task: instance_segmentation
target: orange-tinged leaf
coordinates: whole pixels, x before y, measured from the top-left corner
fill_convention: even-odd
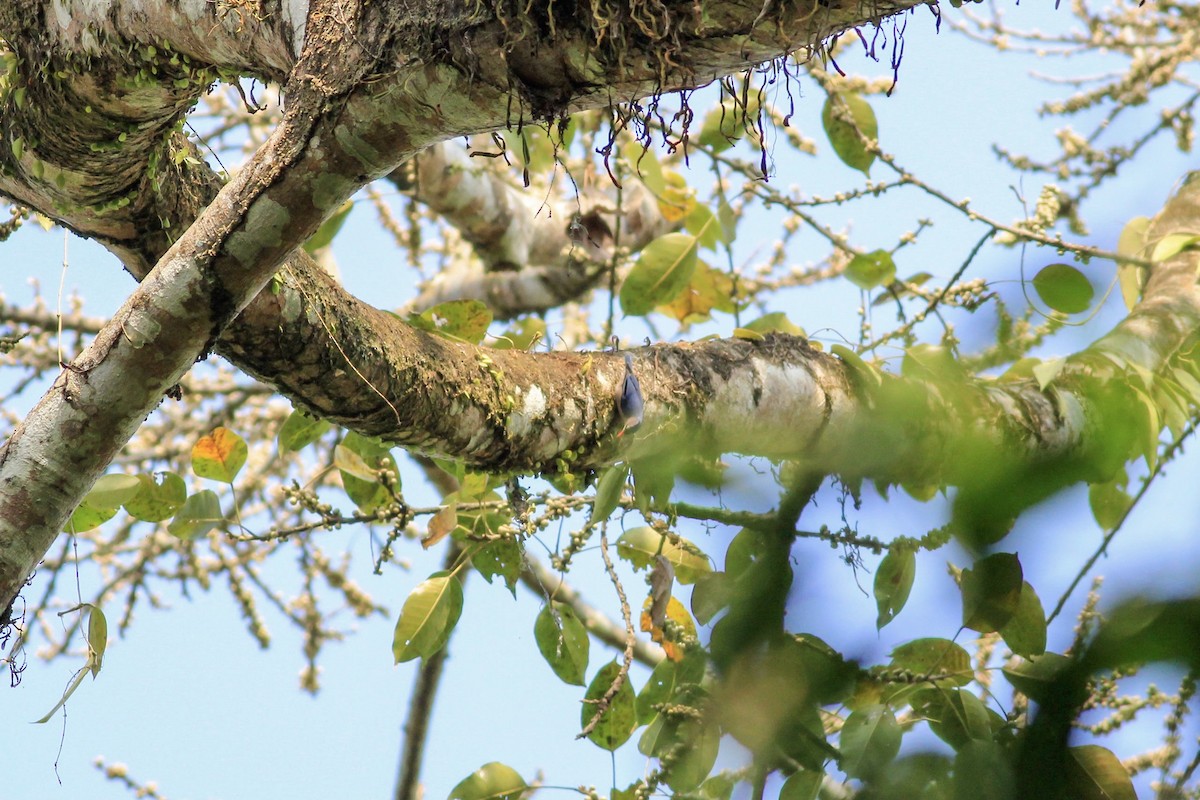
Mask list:
[[[652,621],[650,610],[654,600],[651,596],[647,598],[640,620],[641,631],[650,632],[652,640],[662,646],[667,656],[671,661],[678,662],[683,659],[685,652],[678,642],[682,640],[694,640],[696,636],[696,628],[691,616],[682,602],[673,596],[668,601],[665,615],[666,619],[662,628],[656,627]],[[667,629],[673,629],[668,639]]]
[[[451,503],[446,505],[430,519],[427,535],[420,540],[423,548],[427,549],[440,541],[456,527],[458,518],[456,503]]]
[[[663,191],[658,195],[658,204],[660,213],[667,222],[673,224],[680,222],[689,215],[696,204],[694,193],[682,176],[675,172],[665,171],[663,175],[664,181]]]
[[[671,302],[687,287],[691,280],[698,260],[697,239],[690,234],[674,232],[658,237],[643,249],[637,261],[625,278],[618,295],[622,309],[626,315],[639,316],[647,314],[657,306]]]
[[[737,307],[732,298],[734,294],[733,282],[728,274],[713,268],[703,261],[698,261],[690,283],[675,299],[659,309],[685,326],[691,323],[706,320],[713,309],[731,313]]]
[[[197,441],[192,450],[192,469],[198,476],[231,484],[247,459],[248,449],[246,442],[236,433],[224,427],[219,427]]]

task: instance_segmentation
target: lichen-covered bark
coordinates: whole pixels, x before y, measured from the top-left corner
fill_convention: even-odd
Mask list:
[[[486,363],[488,356],[415,333],[334,289],[306,258],[291,258],[286,289],[250,302],[290,254],[349,193],[437,141],[510,123],[515,93],[518,117],[545,117],[663,89],[702,83],[865,19],[858,7],[782,11],[759,27],[760,6],[660,7],[650,27],[633,17],[647,6],[614,7],[605,21],[547,6],[534,24],[505,4],[311,2],[300,26],[297,4],[121,1],[93,7],[20,0],[0,6],[0,34],[18,57],[18,68],[3,98],[0,190],[107,244],[144,283],[84,354],[68,368],[0,453],[0,606],[8,605],[77,502],[142,419],[194,359],[218,344],[234,363],[279,385],[300,403],[368,432],[383,432],[380,420],[395,417],[390,439],[516,468],[587,451],[611,422],[611,371],[597,365],[513,355],[513,364]],[[238,72],[287,78],[288,111],[272,139],[221,192],[203,166],[171,157],[182,144],[169,133],[213,76]],[[347,347],[335,331],[354,335]]]
[[[1091,353],[1077,358],[1048,392],[1028,383],[970,386],[966,403],[929,387],[870,375],[791,337],[646,348],[634,360],[647,396],[646,424],[635,436],[617,441],[614,404],[623,366],[609,354],[529,354],[484,350],[422,333],[346,294],[296,248],[352,191],[439,140],[502,127],[513,118],[559,114],[661,89],[695,85],[902,5],[721,3],[662,5],[667,15],[640,27],[615,7],[599,41],[597,24],[559,1],[553,16],[520,22],[508,4],[312,2],[303,28],[270,2],[233,28],[226,14],[251,4],[116,0],[102,18],[59,26],[47,3],[22,0],[0,8],[0,32],[22,59],[16,86],[4,95],[0,190],[104,241],[144,284],[78,362],[70,366],[0,454],[0,606],[12,598],[79,499],[147,412],[194,359],[213,348],[312,411],[368,434],[496,470],[589,469],[622,455],[637,459],[689,446],[801,459],[814,468],[895,479],[901,468],[944,481],[954,477],[935,461],[965,427],[982,428],[982,440],[1042,456],[1088,450],[1090,434],[1109,414],[1085,382],[1104,381]],[[225,69],[289,76],[286,120],[268,143],[222,192],[202,164],[174,160],[170,131],[208,79]],[[1195,254],[1188,252],[1162,264],[1137,315],[1097,346],[1131,368],[1158,370],[1196,329]],[[899,385],[925,414],[915,434],[880,424],[876,399]],[[1161,216],[1154,234],[1194,229],[1199,189],[1190,183]],[[219,26],[212,49],[195,31]],[[279,267],[280,285],[259,293]],[[59,109],[66,121],[50,120],[44,108]]]
[[[559,307],[597,285],[612,267],[618,229],[622,246],[635,253],[672,227],[663,218],[654,197],[639,180],[625,179],[618,203],[616,188],[610,184],[606,191],[584,186],[568,208],[547,198],[518,191],[482,163],[487,159],[473,158],[458,144],[444,142],[425,150],[404,169],[391,176],[396,185],[439,215],[471,244],[478,260],[455,265],[437,275],[410,304],[417,311],[451,300],[476,299],[487,303],[495,319],[502,320]]]

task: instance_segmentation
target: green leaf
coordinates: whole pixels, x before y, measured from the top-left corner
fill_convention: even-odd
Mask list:
[[[62,532],[70,534],[79,533],[97,528],[116,514],[116,508],[97,508],[88,503],[86,496],[84,501],[76,508],[62,529]]]
[[[638,459],[630,464],[634,487],[634,499],[638,509],[645,513],[651,506],[662,507],[669,502],[675,481],[675,470],[679,462],[678,453],[663,453],[654,456]]]
[[[1117,269],[1117,276],[1123,300],[1129,310],[1133,309],[1140,300],[1148,272],[1144,267],[1120,260]],[[1145,257],[1146,237],[1150,222],[1149,217],[1139,216],[1130,220],[1123,229],[1118,240],[1117,251],[1120,255],[1141,259]]]
[[[966,689],[947,690],[939,687],[923,689],[914,694],[911,701],[914,711],[926,720],[934,734],[957,750],[973,740],[991,741],[993,732],[990,718],[987,708],[979,698]]]
[[[958,360],[954,351],[949,348],[925,344],[917,344],[905,350],[901,365],[901,374],[906,377],[938,383],[947,388],[955,382],[961,382],[969,379],[962,365]]]
[[[224,427],[217,427],[211,433],[200,438],[192,448],[192,469],[197,476],[231,484],[247,459],[248,447],[245,441],[236,433]]]
[[[746,324],[747,329],[761,333],[780,332],[798,336],[803,334],[803,330],[788,319],[784,312],[773,312],[764,315]]]
[[[707,625],[721,610],[729,605],[734,598],[735,588],[728,574],[721,572],[714,572],[700,577],[693,586],[690,603],[692,613],[701,625]]]
[[[282,450],[295,452],[313,443],[332,427],[330,423],[322,419],[311,416],[299,410],[293,410],[281,428],[278,434],[279,445]]]
[[[357,480],[370,483],[377,483],[378,479],[377,469],[368,464],[366,460],[352,449],[344,444],[339,444],[335,449],[334,464],[342,473],[342,478],[351,477]]]
[[[1057,677],[1071,664],[1071,659],[1060,654],[1048,652],[1041,655],[1022,660],[1001,669],[1003,674],[1014,688],[1036,702],[1042,702],[1056,685]]]
[[[878,139],[878,126],[874,112],[869,103],[856,93],[831,93],[826,99],[822,112],[822,125],[831,145],[840,160],[848,166],[869,175],[869,170],[876,155],[867,146],[867,141]]]
[[[499,575],[504,578],[507,588],[515,594],[515,586],[521,572],[524,556],[523,548],[520,542],[514,539],[501,539],[486,543],[471,555],[472,565],[490,585],[494,576]]]
[[[1015,796],[1015,782],[1013,768],[1003,748],[993,741],[972,740],[959,749],[954,764],[953,775],[953,800],[1012,800]]]
[[[641,691],[637,696],[635,705],[638,724],[647,724],[660,714],[655,705],[668,703],[676,687],[677,675],[677,663],[668,659],[664,659],[655,666]],[[648,755],[647,751],[641,751]]]
[[[830,347],[831,354],[843,360],[852,373],[854,377],[865,389],[882,386],[882,379],[878,371],[869,364],[859,355],[849,348],[839,343]]]
[[[1160,262],[1168,259],[1187,249],[1192,248],[1200,239],[1200,235],[1183,233],[1174,233],[1164,237],[1155,244],[1150,260],[1154,262]]]
[[[90,674],[95,678],[100,671],[107,644],[107,624],[105,616],[100,608],[91,604],[83,603],[67,611],[84,610],[88,611],[87,634],[88,657],[85,665],[75,673],[57,703],[42,717],[33,724],[44,724],[65,704],[78,688],[86,675]]]
[[[655,151],[636,140],[628,140],[621,147],[621,154],[624,158],[636,171],[640,180],[655,195],[663,195],[665,184],[662,168]]]
[[[477,495],[462,491],[449,494],[445,499],[447,505],[455,505],[457,509],[456,522],[451,534],[460,541],[468,541],[472,539],[490,538],[498,535],[500,527],[511,522],[511,510],[506,507],[491,509],[464,509],[458,506],[468,503],[487,503],[500,501],[499,495],[492,491],[485,491]]]
[[[844,274],[853,283],[861,289],[868,290],[891,283],[895,279],[896,267],[890,252],[880,249],[868,253],[856,255],[847,266]]]
[[[516,800],[526,793],[529,787],[520,775],[512,768],[500,762],[489,762],[456,785],[449,795],[448,800]]]
[[[717,215],[721,226],[722,232],[722,241],[726,243],[731,243],[736,239],[738,217],[723,195],[720,195],[718,203]]]
[[[768,550],[767,535],[749,528],[743,528],[731,541],[726,551],[724,566],[726,574],[732,579],[737,580],[750,568],[764,557]]]
[[[961,587],[963,610],[962,618],[964,627],[983,633],[1000,630],[1018,610],[1023,582],[1022,568],[1016,554],[995,553],[976,562],[973,568],[963,570],[961,577]]]
[[[704,781],[697,790],[695,794],[702,800],[730,800],[736,781],[727,772],[719,772]]]
[[[1052,358],[1032,365],[1031,372],[1037,381],[1039,390],[1044,391],[1049,385],[1062,371],[1066,364],[1065,358]]]
[[[118,474],[108,474],[100,477],[85,497],[83,502],[96,509],[117,509],[135,496],[141,488],[141,484],[136,475]]]
[[[427,330],[465,341],[471,344],[479,344],[485,336],[493,318],[491,311],[485,303],[474,299],[464,299],[444,302],[424,311],[418,317],[427,324],[419,326]]]
[[[821,705],[829,705],[846,702],[853,693],[862,675],[858,665],[852,661],[848,661],[836,650],[823,640],[813,634],[804,633],[793,636],[788,646],[797,665],[804,676],[808,694]]]
[[[1012,617],[998,630],[1005,642],[1016,655],[1027,658],[1045,653],[1047,638],[1047,627],[1044,608],[1033,587],[1027,582],[1023,582],[1016,610]]]
[[[678,321],[683,328],[694,323],[710,319],[713,309],[731,314],[738,308],[732,297],[735,293],[733,281],[727,273],[712,267],[703,260],[699,260],[687,287],[671,302],[659,307],[660,311]]]
[[[780,789],[778,800],[816,800],[824,778],[824,772],[813,770],[803,769],[795,772],[786,780]]]
[[[1117,243],[1117,254],[1132,258],[1143,258],[1146,244],[1146,234],[1152,221],[1146,216],[1138,216],[1129,220],[1122,230]]]
[[[689,283],[696,266],[698,254],[696,237],[683,233],[668,233],[654,240],[643,249],[637,261],[626,277],[620,289],[619,297],[622,309],[626,315],[639,316],[647,314],[657,306],[671,302]]]
[[[593,729],[588,735],[588,739],[604,750],[614,751],[628,740],[637,724],[636,699],[627,676]],[[610,689],[620,672],[620,667],[615,660],[599,670],[588,687],[581,710],[581,725],[586,727],[597,713],[599,701]]]
[[[1053,310],[1069,314],[1079,313],[1088,309],[1094,297],[1094,289],[1084,274],[1074,267],[1066,264],[1059,263],[1049,265],[1038,272],[1032,281],[1034,289],[1043,302]]]
[[[102,666],[103,658],[106,651],[108,636],[108,628],[106,618],[102,610],[97,606],[90,604],[84,604],[88,611],[87,638],[87,645],[89,653],[88,661],[93,679],[97,676]]]
[[[714,490],[720,489],[724,485],[726,475],[729,465],[719,459],[706,457],[697,454],[684,461],[678,468],[678,477],[685,481],[707,489]]]
[[[219,499],[214,491],[206,489],[191,495],[177,511],[167,529],[169,533],[181,539],[188,540],[198,538],[224,522],[224,516],[222,512]]]
[[[605,470],[597,485],[596,494],[588,524],[593,525],[608,518],[617,507],[629,474],[629,468],[627,464],[619,464]]]
[[[527,317],[515,323],[507,330],[498,336],[492,346],[496,349],[506,349],[529,350],[546,337],[546,322],[538,317]]]
[[[718,753],[721,735],[719,726],[701,719],[686,719],[664,726],[676,728],[671,735],[675,744],[684,744],[682,750],[670,764],[664,766],[664,782],[678,794],[690,792],[699,787],[712,770]]]
[[[915,577],[916,560],[914,551],[907,548],[891,550],[882,560],[876,572],[873,589],[878,611],[876,625],[879,630],[890,622],[903,608],[910,594]]]
[[[891,667],[902,669],[920,676],[936,675],[943,676],[938,684],[964,686],[973,679],[973,673],[970,656],[961,646],[949,640],[938,638],[921,638],[898,646],[891,653]]]
[[[712,571],[708,557],[695,545],[682,537],[670,538],[647,526],[639,526],[628,530],[618,539],[617,546],[618,555],[640,569],[652,566],[655,556],[660,554],[667,558],[675,570],[676,579],[682,584],[693,584],[703,575]]]
[[[700,145],[715,153],[720,153],[731,148],[746,134],[748,125],[754,126],[754,120],[760,112],[761,101],[759,94],[754,92],[746,94],[744,107],[739,98],[728,98],[708,112],[704,119],[697,139]]]
[[[187,497],[186,485],[180,476],[171,472],[157,473],[155,479],[145,474],[137,476],[141,486],[137,494],[123,505],[128,513],[137,519],[149,522],[158,522],[168,519],[183,505]]]
[[[1083,745],[1068,748],[1068,753],[1071,757],[1067,765],[1067,783],[1070,795],[1085,800],[1137,800],[1137,796],[1128,772],[1112,752],[1100,745]]]
[[[901,744],[902,731],[892,711],[882,704],[852,712],[844,722],[839,741],[839,748],[843,757],[839,766],[849,777],[870,779],[880,774],[897,755]]]
[[[310,254],[329,245],[340,230],[353,206],[353,200],[346,200],[334,213],[319,226],[317,230],[303,245],[304,250]]]
[[[720,224],[714,212],[706,205],[697,203],[685,219],[685,227],[687,231],[695,236],[700,246],[711,250],[723,241],[723,232]]]
[[[444,571],[435,573],[411,592],[405,602],[394,630],[393,653],[396,663],[401,663],[418,657],[427,658],[440,650],[445,645],[461,614],[463,603],[462,587],[458,580],[449,573]]]
[[[1127,478],[1123,475],[1118,479],[1104,483],[1092,484],[1089,488],[1089,503],[1094,517],[1101,528],[1107,531],[1112,531],[1128,511],[1132,504],[1132,499],[1125,491],[1123,487]]]
[[[395,463],[388,448],[379,442],[350,431],[334,451],[334,465],[339,468],[341,480],[348,497],[364,512],[370,512],[391,499],[387,488],[380,482],[378,472],[382,469],[388,469],[399,478]]]
[[[688,652],[681,661],[663,660],[656,665],[636,699],[637,720],[639,725],[649,723],[660,713],[656,706],[674,701],[681,692],[686,693],[689,687],[697,686],[703,682],[706,674],[706,658],[702,651],[696,649]]]
[[[585,686],[585,674],[589,656],[590,641],[585,627],[571,607],[551,601],[544,606],[535,620],[534,635],[540,653],[560,679],[568,684]]]
[[[673,691],[670,701],[674,712],[655,715],[638,742],[638,750],[645,755],[662,759],[664,781],[677,792],[689,792],[697,788],[713,768],[719,746],[720,728],[711,717],[701,713],[700,709],[707,705],[708,693],[694,681],[681,679]]]
[[[1141,424],[1138,433],[1138,443],[1140,455],[1144,458],[1148,467],[1152,469],[1157,462],[1159,439],[1162,428],[1157,406],[1151,397],[1137,388],[1133,388],[1133,393],[1141,408],[1141,414],[1134,414],[1135,419]]]

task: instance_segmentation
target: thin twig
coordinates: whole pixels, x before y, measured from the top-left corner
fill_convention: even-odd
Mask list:
[[[1109,545],[1148,490],[1153,481],[1162,471],[1166,464],[1171,461],[1186,439],[1196,431],[1197,420],[1192,420],[1188,426],[1176,440],[1168,447],[1151,472],[1143,481],[1140,488],[1111,531],[1106,534],[1099,546],[1078,572],[1066,590],[1062,594],[1053,610],[1047,617],[1047,626],[1061,613],[1070,596],[1082,580],[1091,570],[1100,557],[1105,554]]]
[[[628,644],[627,631],[582,598],[578,591],[566,582],[563,575],[553,572],[532,556],[527,553],[520,577],[522,583],[541,597],[565,604],[573,610],[590,634],[614,648],[625,648]],[[643,665],[653,667],[665,658],[665,652],[655,644],[635,638],[633,648],[634,658]]]
[[[432,710],[448,651],[448,642],[440,650],[423,660],[417,672],[403,729],[404,740],[394,796],[395,800],[419,800],[422,794],[419,781]],[[443,567],[447,570],[452,568],[462,552],[461,546],[452,539],[444,556]],[[465,580],[466,571],[461,573],[461,580]]]
[[[632,664],[636,636],[633,626],[630,608],[622,585],[617,575],[608,551],[608,543],[605,531],[602,527],[600,535],[601,553],[606,569],[617,593],[621,606],[626,633],[626,643],[622,664],[612,684],[596,704],[596,711],[590,720],[576,738],[584,738],[593,731],[628,677],[629,670]]]

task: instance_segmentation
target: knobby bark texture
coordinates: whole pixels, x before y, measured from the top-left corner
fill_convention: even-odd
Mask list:
[[[1071,361],[1056,386],[970,384],[970,404],[946,398],[931,383],[906,396],[929,414],[911,430],[898,430],[878,411],[885,391],[901,382],[862,370],[792,337],[653,346],[636,351],[634,364],[646,394],[646,420],[638,435],[617,439],[616,401],[624,366],[605,353],[526,354],[473,347],[418,331],[352,297],[296,247],[353,191],[441,141],[704,83],[789,51],[811,52],[824,37],[916,3],[642,3],[595,9],[586,4],[319,1],[283,3],[113,1],[102,5],[17,0],[0,6],[0,34],[19,59],[0,117],[0,191],[108,247],[142,284],[87,351],[71,364],[0,452],[0,608],[10,603],[77,503],[142,420],[195,360],[215,351],[312,412],[363,433],[495,471],[587,470],[621,458],[651,458],[687,446],[711,453],[730,451],[801,460],[816,469],[898,481],[922,463],[931,482],[955,480],[937,457],[964,428],[981,429],[989,442],[1041,457],[1086,451],[1106,412],[1070,380],[1095,377],[1097,355],[1119,353],[1121,363],[1153,371],[1163,365],[1196,330],[1195,255],[1182,253],[1157,268],[1138,311],[1093,350]],[[223,185],[177,131],[184,114],[212,81],[249,75],[284,84],[288,108],[277,131],[233,180]],[[1154,236],[1195,229],[1199,191],[1189,183],[1157,219]]]
[[[451,300],[476,299],[485,301],[497,321],[556,308],[580,297],[610,273],[619,229],[622,246],[635,253],[675,226],[663,219],[655,197],[637,179],[627,178],[623,183],[619,200],[610,181],[604,187],[582,186],[570,207],[517,190],[459,146],[444,142],[421,153],[408,168],[392,175],[395,184],[435,212],[470,243],[479,263],[464,262],[439,273],[409,306],[417,312]]]
[[[344,293],[305,256],[288,256],[351,193],[437,141],[709,81],[911,4],[828,4],[764,14],[762,5],[632,5],[606,9],[602,18],[562,4],[402,2],[217,3],[121,1],[100,5],[17,0],[0,7],[0,34],[17,59],[3,103],[0,191],[107,245],[142,284],[90,347],[61,376],[0,453],[0,607],[8,606],[76,504],[137,426],[192,363],[215,349],[251,374],[272,382],[299,405],[366,433],[383,434],[403,444],[499,467],[537,468],[557,453],[584,453],[611,424],[615,369],[579,358],[496,357],[415,332]],[[224,188],[177,132],[183,115],[213,80],[247,75],[284,83],[288,111],[271,139]],[[282,265],[283,280],[269,292],[259,292]]]

